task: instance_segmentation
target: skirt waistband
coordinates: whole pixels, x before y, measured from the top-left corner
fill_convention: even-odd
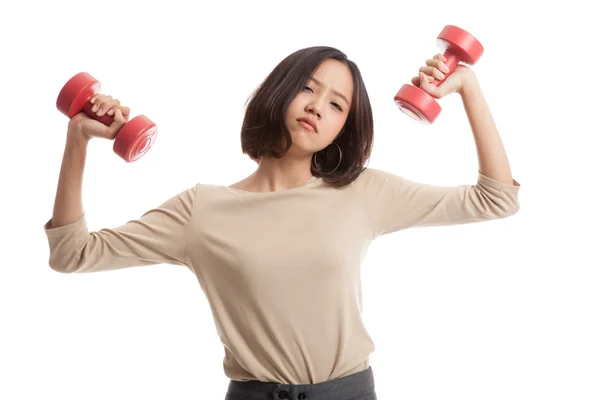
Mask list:
[[[370,365],[367,369],[357,373],[328,381],[312,384],[284,384],[272,382],[263,382],[254,380],[248,381],[238,381],[230,380],[228,388],[227,394],[234,398],[242,400],[277,400],[281,399],[298,400],[317,400],[352,399],[368,395],[374,393],[375,389],[374,378],[372,367]]]

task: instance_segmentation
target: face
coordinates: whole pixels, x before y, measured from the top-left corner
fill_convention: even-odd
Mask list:
[[[320,65],[306,85],[291,103],[286,116],[286,122],[293,142],[289,151],[299,155],[309,155],[326,147],[337,137],[344,125],[348,116],[353,93],[353,82],[350,70],[346,65],[336,60],[328,59]],[[303,122],[299,122],[299,119],[307,119],[313,121],[316,128],[316,132]]]

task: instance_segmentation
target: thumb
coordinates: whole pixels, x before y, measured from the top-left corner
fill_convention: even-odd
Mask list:
[[[420,88],[435,98],[439,98],[439,89],[435,85],[431,84],[430,77],[428,77],[425,73],[421,72],[419,73],[420,81]]]
[[[120,130],[125,124],[127,122],[122,113],[119,107],[115,108],[114,119],[110,126],[108,128],[110,139],[114,139]]]
[[[430,89],[431,85],[427,76],[425,73],[421,72],[419,74],[420,81],[420,85],[419,87],[429,93],[430,93]]]

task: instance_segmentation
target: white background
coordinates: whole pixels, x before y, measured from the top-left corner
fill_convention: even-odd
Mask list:
[[[103,91],[131,107],[132,115],[144,114],[158,124],[158,137],[152,149],[140,160],[129,165],[112,152],[112,142],[96,139],[90,143],[84,181],[84,206],[90,230],[120,225],[198,182],[229,185],[251,174],[257,165],[241,152],[239,134],[246,98],[281,59],[299,48],[326,44],[343,50],[361,68],[375,114],[375,146],[369,165],[433,185],[475,184],[478,165],[472,135],[458,94],[441,99],[442,113],[432,126],[419,125],[400,112],[392,101],[395,94],[437,50],[435,37],[447,23],[457,25],[474,34],[486,47],[476,72],[507,150],[514,178],[521,184],[519,213],[511,218],[471,225],[408,230],[385,236],[372,244],[363,266],[364,321],[377,346],[371,357],[378,399],[513,399],[600,399],[600,287],[597,198],[600,73],[597,20],[586,2],[393,1],[246,2],[120,1],[5,2],[0,6],[2,143],[0,160],[2,225],[0,287],[0,399],[224,399],[228,381],[222,370],[223,353],[206,299],[193,275],[181,267],[162,265],[91,274],[62,275],[48,268],[48,245],[42,226],[51,216],[68,120],[54,106],[61,86],[77,72],[87,71],[102,82]]]

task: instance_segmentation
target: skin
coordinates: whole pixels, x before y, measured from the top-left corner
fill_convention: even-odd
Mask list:
[[[310,82],[308,87],[298,94],[289,108],[286,118],[293,144],[286,155],[280,159],[261,159],[257,170],[247,178],[231,186],[241,190],[256,192],[269,192],[289,189],[302,185],[311,178],[310,165],[313,153],[331,144],[341,130],[347,118],[349,109],[348,104],[333,93],[334,88],[350,100],[353,93],[351,74],[345,65],[333,60],[327,60],[318,68],[313,77],[321,81],[322,85]],[[476,76],[470,68],[460,64],[439,86],[432,85],[434,78],[441,79],[445,73],[443,55],[437,54],[419,69],[419,76],[412,78],[412,83],[438,99],[452,93],[458,93],[462,99],[475,141],[479,164],[479,172],[506,185],[519,185],[513,179],[505,149]],[[58,182],[51,227],[57,227],[73,223],[83,215],[82,194],[82,183],[88,144],[92,138],[114,139],[129,117],[131,111],[110,96],[97,93],[90,101],[94,106],[92,110],[100,116],[106,113],[114,117],[114,122],[108,127],[81,113],[72,118],[69,123],[64,153]],[[297,118],[310,117],[317,123],[318,135],[298,123]],[[336,105],[342,107],[341,112]]]
[[[255,172],[245,179],[230,186],[237,189],[254,192],[270,192],[284,190],[300,186],[309,180],[312,176],[310,165],[312,160],[313,154],[329,146],[342,130],[348,116],[353,93],[353,82],[350,70],[345,64],[335,60],[328,59],[323,62],[314,73],[313,78],[301,92],[293,100],[286,114],[286,123],[292,139],[292,145],[286,154],[281,159],[269,158],[261,159]],[[308,118],[315,122],[317,129],[316,133],[312,131],[298,122],[298,118]]]
[[[507,185],[521,186],[513,178],[508,158],[501,138],[477,78],[473,70],[464,65],[458,65],[454,71],[438,87],[432,84],[434,79],[443,79],[447,70],[444,65],[445,59],[443,55],[439,53],[426,61],[426,65],[419,69],[419,76],[412,78],[412,83],[425,91],[435,98],[440,99],[452,93],[458,93],[461,97],[472,132],[476,148],[480,173],[490,178]]]
[[[334,60],[327,60],[317,70],[314,77],[323,82],[323,86],[314,87],[311,83],[312,91],[301,92],[294,101],[288,112],[287,123],[291,133],[293,144],[288,153],[281,159],[265,159],[260,161],[257,170],[249,177],[231,186],[243,190],[255,192],[269,192],[288,189],[300,186],[311,178],[310,165],[313,153],[326,147],[334,140],[343,126],[348,113],[348,105],[333,97],[332,90],[336,89],[349,97],[352,92],[352,81],[350,72],[346,66]],[[413,77],[411,82],[438,100],[454,92],[460,95],[470,124],[477,151],[480,172],[496,181],[509,185],[518,185],[513,179],[508,159],[501,139],[475,74],[470,68],[464,65],[458,65],[451,75],[445,76],[449,72],[443,55],[439,53],[426,61],[424,66],[420,67],[418,76]],[[319,135],[307,131],[296,123],[296,119],[305,116],[313,116],[318,124]],[[332,99],[343,107],[343,113],[336,112],[331,103]],[[436,79],[445,79],[438,87],[431,83]]]

